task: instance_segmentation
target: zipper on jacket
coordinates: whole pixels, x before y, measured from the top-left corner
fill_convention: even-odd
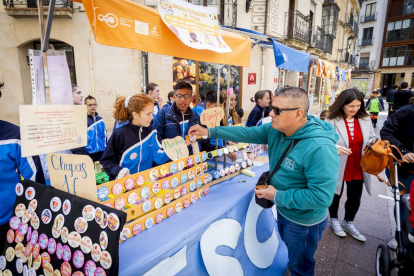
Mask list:
[[[185,128],[184,124],[185,118],[184,114],[182,113],[183,120],[183,124],[182,127],[183,125],[182,136],[185,141],[185,135],[184,131],[185,133]]]

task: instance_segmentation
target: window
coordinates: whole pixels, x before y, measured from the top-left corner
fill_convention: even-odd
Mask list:
[[[413,13],[414,11],[414,0],[404,0],[403,13],[403,15]]]
[[[372,4],[367,4],[366,7],[365,14],[365,18],[364,22],[372,21],[375,20],[376,3],[370,3]]]
[[[362,46],[367,45],[372,45],[373,31],[373,27],[369,28],[364,28],[363,31],[362,44],[361,44]]]
[[[327,4],[327,5],[323,7],[322,19],[322,23],[325,34],[328,34],[334,37],[336,37],[337,28],[338,16],[339,11],[338,6],[334,3],[330,4]]]
[[[411,19],[407,19],[405,20],[392,22],[388,23],[387,27],[386,42],[398,41],[411,39],[412,38],[411,31],[412,33],[412,28],[411,24],[412,20]]]
[[[362,57],[360,58],[359,67],[361,69],[366,69],[368,67],[369,63],[369,57]]]
[[[401,66],[406,65],[406,62],[408,50],[408,45],[403,45],[405,46],[385,47],[383,55],[382,66]]]

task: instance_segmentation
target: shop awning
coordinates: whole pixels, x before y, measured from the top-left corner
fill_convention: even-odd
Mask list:
[[[169,28],[163,22],[157,10],[144,5],[127,0],[71,0],[83,4],[97,43],[110,46],[126,48],[195,60],[221,64],[225,64],[249,67],[251,47],[251,42],[248,37],[224,31],[221,32],[223,38],[232,51],[228,53],[219,53],[208,50],[200,50],[191,48],[183,44]]]

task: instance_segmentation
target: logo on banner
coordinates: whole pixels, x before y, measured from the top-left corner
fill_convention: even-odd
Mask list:
[[[101,21],[105,21],[105,22],[109,27],[113,28],[117,26],[118,25],[118,21],[117,17],[113,14],[111,13],[109,13],[105,15],[99,14],[98,16],[98,20]]]

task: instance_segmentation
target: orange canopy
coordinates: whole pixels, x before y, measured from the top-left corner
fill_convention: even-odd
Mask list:
[[[97,43],[105,45],[132,49],[201,61],[221,64],[225,64],[248,67],[250,59],[251,42],[248,37],[228,32],[221,31],[222,37],[232,51],[228,53],[219,53],[208,50],[204,50],[194,49],[185,45],[163,22],[157,10],[153,8],[127,0],[71,0],[83,4],[86,12]]]

